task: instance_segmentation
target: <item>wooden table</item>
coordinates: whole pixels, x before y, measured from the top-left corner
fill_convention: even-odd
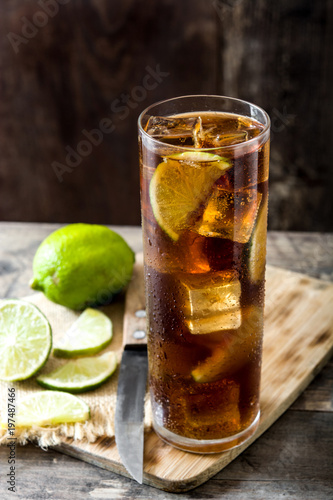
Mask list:
[[[332,467],[333,463],[333,362],[330,361],[303,394],[269,430],[227,467],[206,483],[192,491],[180,495],[185,499],[221,499],[226,500],[261,499],[326,500],[333,497]],[[44,451],[33,445],[17,448],[17,493],[7,492],[5,473],[9,448],[0,447],[0,498],[6,500],[12,498],[25,500],[110,499],[130,500],[134,499],[157,500],[179,498],[177,494],[166,493],[148,486],[140,486],[134,481],[61,454],[53,450]],[[0,298],[11,297],[24,297],[30,293],[28,282],[31,276],[33,256],[40,242],[60,225],[25,223],[0,223]],[[302,233],[270,232],[268,236],[268,263],[326,280],[332,280],[333,235],[316,233]],[[141,250],[141,232],[139,227],[113,227],[122,234],[135,251]]]

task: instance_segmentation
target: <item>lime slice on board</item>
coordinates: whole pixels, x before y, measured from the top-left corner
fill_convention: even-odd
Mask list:
[[[267,200],[262,206],[259,211],[258,218],[250,243],[249,260],[249,269],[250,277],[253,282],[257,282],[261,281],[264,277],[266,260],[266,248],[267,226],[267,222],[268,202]]]
[[[112,338],[112,321],[103,313],[95,309],[88,308],[79,316],[53,350],[53,354],[58,357],[63,357],[67,358],[90,355],[96,354],[109,344]]]
[[[207,198],[215,181],[225,173],[232,166],[230,162],[220,156],[208,153],[192,151],[177,154],[166,157],[163,162],[158,165],[151,180],[149,190],[150,201],[154,215],[160,227],[170,236],[172,240],[177,241],[182,231],[187,227],[190,215],[198,209],[199,207]]]
[[[29,427],[35,425],[39,426],[54,425],[65,423],[84,422],[90,418],[90,410],[88,405],[81,399],[68,393],[55,391],[42,391],[31,394],[18,402],[17,406],[18,410],[16,416],[16,427]]]
[[[0,379],[7,381],[17,381],[27,379],[37,372],[45,363],[49,355],[52,345],[52,336],[50,324],[41,311],[35,306],[27,302],[19,300],[4,300],[0,302]]]
[[[50,389],[58,390],[75,393],[83,392],[94,389],[102,384],[110,378],[116,369],[117,365],[117,355],[113,352],[108,352],[98,357],[90,357],[73,360],[58,368],[46,375],[39,376],[36,380],[41,386]]]

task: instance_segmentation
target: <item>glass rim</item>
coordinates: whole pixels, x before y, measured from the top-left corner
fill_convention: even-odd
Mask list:
[[[147,138],[154,143],[172,149],[173,148],[179,150],[189,150],[198,149],[198,148],[187,146],[180,146],[163,142],[149,135],[143,128],[141,123],[144,116],[153,107],[182,99],[195,98],[209,98],[226,99],[226,100],[251,106],[262,112],[266,120],[266,124],[261,124],[265,126],[262,131],[255,137],[249,140],[232,145],[218,146],[207,148],[200,148],[201,151],[205,151],[233,149],[237,149],[241,147],[248,146],[258,141],[269,131],[271,123],[268,113],[261,107],[248,101],[228,96],[208,94],[191,94],[189,95],[184,95],[171,98],[155,102],[144,109],[140,114],[138,118],[138,127],[140,132]],[[237,113],[229,113],[233,115]]]

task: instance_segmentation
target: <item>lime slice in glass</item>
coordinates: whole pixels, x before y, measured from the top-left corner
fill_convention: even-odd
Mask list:
[[[172,155],[165,158],[163,162],[158,165],[151,180],[149,190],[150,201],[154,215],[160,227],[169,235],[172,240],[177,241],[183,230],[187,228],[190,217],[207,199],[214,183],[232,166],[230,162],[218,155],[197,151],[192,151]]]
[[[250,278],[255,284],[263,279],[264,279],[266,259],[266,248],[267,226],[267,220],[268,204],[267,200],[262,206],[259,211],[258,218],[250,241],[249,262],[249,268]]]
[[[110,378],[116,369],[117,365],[117,355],[113,352],[108,352],[98,357],[90,357],[73,360],[58,368],[48,374],[39,376],[36,380],[41,386],[49,389],[60,390],[73,393],[78,393],[88,391],[94,389],[102,384]]]
[[[35,306],[27,302],[19,300],[4,300],[0,302],[0,379],[7,381],[17,381],[27,379],[37,372],[45,363],[49,355],[52,345],[52,336],[50,324],[41,311]]]
[[[84,422],[90,418],[90,413],[89,406],[81,399],[68,393],[56,391],[42,391],[31,394],[18,402],[17,407],[18,410],[15,418],[17,427],[29,427],[35,425],[39,426],[54,425],[64,423]]]
[[[198,151],[185,151],[187,152],[173,154],[166,157],[166,158],[171,159],[175,159],[175,160],[187,162],[187,163],[192,162],[196,163],[197,162],[204,163],[202,162],[208,163],[217,162],[221,162],[225,163],[227,168],[230,168],[230,164],[228,160],[218,155],[210,153]],[[224,169],[222,166],[221,168],[223,171]]]
[[[88,308],[78,318],[69,329],[61,340],[56,344],[53,350],[53,354],[58,357],[63,357],[67,358],[91,355],[96,354],[109,344],[112,338],[112,322],[105,314],[92,308]]]

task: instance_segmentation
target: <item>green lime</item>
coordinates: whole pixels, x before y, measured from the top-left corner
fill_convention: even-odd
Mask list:
[[[46,375],[39,376],[36,380],[41,386],[50,389],[58,390],[75,393],[83,392],[94,389],[102,384],[110,378],[116,369],[117,365],[117,355],[113,352],[108,352],[98,357],[88,357],[70,361],[64,365],[58,368]]]
[[[58,357],[63,357],[67,358],[91,355],[96,354],[109,344],[112,338],[112,321],[104,314],[96,309],[87,308],[72,325],[53,350],[53,354]]]
[[[177,241],[182,231],[188,226],[190,217],[208,197],[215,182],[221,176],[231,167],[231,163],[225,159],[217,155],[203,152],[191,151],[177,154],[166,157],[163,162],[158,165],[151,180],[149,190],[150,200],[154,215],[160,227],[170,236],[172,240]]]
[[[32,393],[19,401],[18,407],[18,411],[16,415],[16,427],[29,427],[34,425],[38,426],[55,425],[65,423],[84,422],[90,418],[90,410],[88,405],[81,399],[65,392],[47,391]]]
[[[268,204],[267,199],[260,209],[253,234],[250,242],[249,261],[249,269],[250,277],[253,282],[258,282],[265,278],[264,277],[266,261],[266,249],[267,227],[267,220]]]
[[[27,379],[37,372],[45,363],[49,355],[52,345],[52,336],[50,324],[46,318],[38,308],[28,302],[17,300],[4,300],[0,302],[0,379],[7,381],[15,381]]]
[[[42,243],[36,253],[33,263],[33,279],[30,284],[33,289],[43,291],[49,300],[75,310],[82,310],[89,306],[98,305],[109,302],[113,296],[122,290],[131,279],[134,261],[134,253],[122,237],[113,231],[104,226],[79,223],[68,225],[50,234]]]

